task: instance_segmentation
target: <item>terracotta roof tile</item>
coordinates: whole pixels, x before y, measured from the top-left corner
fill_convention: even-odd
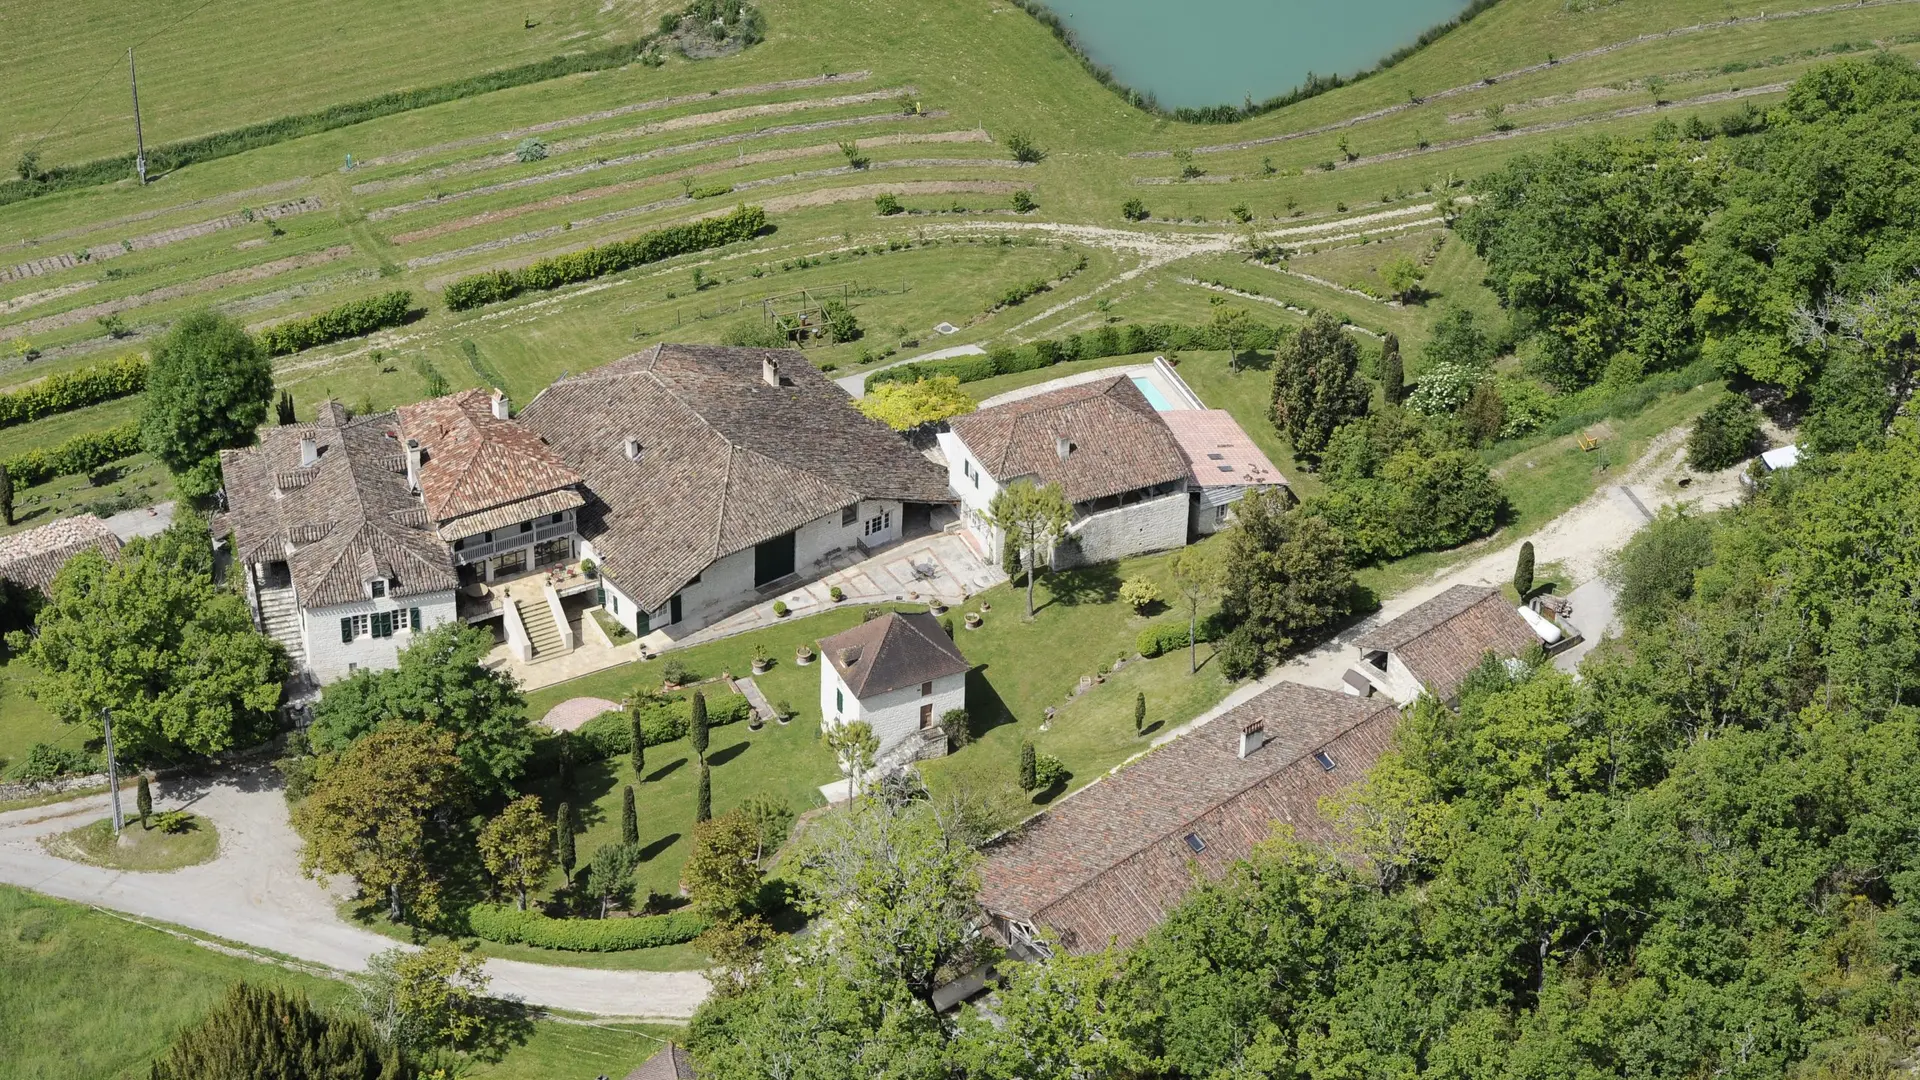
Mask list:
[[[862,499],[951,502],[944,473],[888,428],[857,413],[843,392],[794,351],[664,344],[547,387],[517,417],[581,472],[591,497],[581,519],[581,531],[601,556],[608,575],[642,608],[655,609],[717,558],[752,547]],[[765,359],[779,364],[780,387],[769,386],[761,376]],[[641,445],[638,460],[629,458],[625,445],[630,438]]]
[[[1095,951],[1115,940],[1125,945],[1150,931],[1193,886],[1191,867],[1214,877],[1272,833],[1275,823],[1291,824],[1300,838],[1317,842],[1331,835],[1317,808],[1320,797],[1360,778],[1388,745],[1398,714],[1390,703],[1282,682],[1257,697],[1075,793],[986,850],[981,898],[991,912],[1052,928],[1072,951]],[[1243,731],[1257,722],[1268,741],[1243,759],[1238,754]],[[1311,756],[1324,749],[1336,766],[1330,772]],[[1194,834],[1203,848],[1195,853],[1185,838]]]
[[[416,439],[426,452],[419,478],[421,495],[430,516],[439,523],[578,484],[581,477],[552,451],[538,433],[510,419],[495,418],[489,392],[473,389],[401,407],[397,412],[402,439]]]
[[[1197,487],[1285,485],[1286,480],[1230,414],[1223,410],[1175,410],[1160,415],[1173,434],[1179,449],[1188,464],[1191,479]]]
[[[92,514],[82,514],[0,538],[0,578],[45,593],[49,591],[54,577],[70,558],[84,550],[99,550],[110,560],[117,556],[121,546],[119,539],[100,518]]]
[[[624,1080],[695,1080],[696,1074],[691,1058],[685,1050],[677,1045],[669,1042],[645,1062],[626,1076]]]
[[[1387,651],[1398,655],[1409,671],[1441,701],[1453,700],[1465,676],[1490,652],[1503,658],[1517,657],[1541,641],[1498,588],[1457,585],[1360,638],[1356,643],[1362,651]]]
[[[1058,484],[1070,502],[1081,503],[1189,477],[1189,467],[1163,415],[1155,411],[1128,376],[1068,387],[952,418],[950,428],[994,479],[1003,482],[1030,475],[1040,484]],[[1065,457],[1060,456],[1060,439],[1072,444]]]
[[[864,698],[970,671],[971,666],[930,612],[888,613],[820,641],[820,650],[857,698]]]

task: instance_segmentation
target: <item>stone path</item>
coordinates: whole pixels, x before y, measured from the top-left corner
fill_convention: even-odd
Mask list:
[[[751,677],[737,678],[732,681],[733,688],[747,699],[759,718],[764,722],[777,722],[778,716],[774,708]]]
[[[617,702],[597,697],[576,697],[561,702],[550,709],[541,720],[542,724],[555,731],[574,731],[593,718],[621,708]]]

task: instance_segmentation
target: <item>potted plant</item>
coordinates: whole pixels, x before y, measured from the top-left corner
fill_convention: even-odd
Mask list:
[[[979,605],[979,609],[982,613],[991,611],[991,607],[990,603],[983,600]]]
[[[773,614],[778,618],[784,618],[788,615],[789,611],[788,605],[783,601],[776,600],[772,605]]]
[[[978,629],[983,621],[980,612],[967,612],[964,617],[964,624],[967,629],[971,630]]]
[[[597,567],[594,561],[590,559],[583,559],[579,565],[580,572],[589,580],[595,580],[598,576]]]
[[[666,690],[674,690],[683,685],[688,676],[686,669],[678,658],[670,657],[663,664],[662,673],[663,685]]]
[[[773,704],[778,723],[784,726],[790,723],[797,712],[790,702],[784,699]]]
[[[751,666],[753,674],[757,675],[766,673],[771,668],[771,660],[763,646],[755,645]]]
[[[937,596],[929,600],[929,613],[937,617],[943,614],[947,609],[946,605]]]
[[[750,706],[748,710],[747,721],[747,726],[750,731],[760,731],[764,726],[764,719],[760,714],[758,710]]]
[[[843,601],[845,598],[844,590],[838,585],[830,587],[829,593],[831,600],[836,603]]]
[[[803,643],[796,647],[795,663],[799,666],[806,666],[811,664],[815,657],[814,650],[810,645]]]

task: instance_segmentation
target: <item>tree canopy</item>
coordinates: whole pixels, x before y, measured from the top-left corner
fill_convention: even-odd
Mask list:
[[[1297,457],[1316,462],[1336,427],[1366,412],[1369,391],[1358,373],[1359,350],[1339,320],[1323,311],[1278,351],[1274,367],[1272,394],[1272,418],[1287,435]]]
[[[957,376],[944,375],[907,382],[901,381],[885,382],[873,387],[866,395],[853,404],[866,417],[883,422],[896,431],[904,431],[974,411],[977,404],[961,387]]]
[[[133,761],[157,761],[253,745],[269,736],[288,666],[282,647],[256,630],[244,597],[213,584],[211,547],[205,519],[184,510],[160,536],[132,540],[112,562],[93,550],[74,556],[54,579],[51,596],[35,617],[34,635],[24,654],[40,674],[31,687],[34,696],[63,721],[101,730],[101,709],[112,709],[118,753]]]
[[[1342,538],[1325,520],[1284,506],[1289,497],[1281,491],[1254,490],[1236,506],[1236,525],[1229,530],[1220,578],[1221,616],[1231,631],[1221,650],[1222,666],[1234,677],[1257,673],[1299,643],[1309,642],[1350,610],[1353,579]]]
[[[365,1019],[344,1015],[330,1015],[314,1008],[302,994],[237,982],[200,1023],[181,1032],[170,1047],[151,1067],[150,1080],[395,1080],[409,1080],[417,1074],[394,1046],[382,1046]]]
[[[168,468],[181,492],[193,498],[209,495],[220,486],[218,450],[250,444],[266,418],[274,390],[271,362],[259,344],[234,320],[207,310],[184,315],[155,346],[147,376],[145,405],[140,422],[143,446]]]

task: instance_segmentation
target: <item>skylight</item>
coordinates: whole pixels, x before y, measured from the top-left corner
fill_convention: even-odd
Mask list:
[[[1194,854],[1198,854],[1204,852],[1206,846],[1204,841],[1195,833],[1189,833],[1184,836],[1184,841]]]
[[[1208,453],[1207,456],[1209,460],[1218,461],[1224,460],[1224,455],[1217,453]]]
[[[1217,467],[1219,471],[1229,473],[1234,471],[1234,466],[1227,464],[1218,465]]]
[[[1313,757],[1325,771],[1333,771],[1336,767],[1336,762],[1326,751],[1322,750],[1313,752]]]

